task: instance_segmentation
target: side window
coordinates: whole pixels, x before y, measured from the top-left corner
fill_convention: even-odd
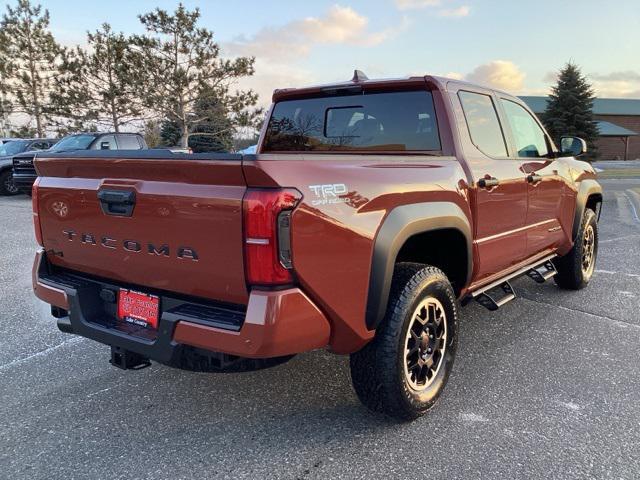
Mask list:
[[[131,150],[138,150],[141,148],[137,136],[133,135],[117,135],[118,149]]]
[[[117,150],[117,146],[115,138],[113,135],[106,135],[97,139],[91,149],[100,150]]]
[[[34,151],[43,150],[48,148],[44,142],[34,142],[29,146],[28,151]]]
[[[496,110],[492,99],[489,95],[460,91],[458,95],[460,99],[472,141],[477,148],[490,157],[503,158],[508,156],[506,145]]]
[[[501,99],[501,103],[503,107],[514,137],[515,145],[518,157],[529,158],[536,158],[548,156],[548,148],[544,132],[528,111],[520,105],[510,100]]]

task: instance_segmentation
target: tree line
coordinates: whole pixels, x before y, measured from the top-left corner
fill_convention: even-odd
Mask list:
[[[18,0],[16,4],[7,6],[0,22],[0,118],[27,118],[24,124],[12,130],[13,135],[44,137],[54,132],[58,135],[82,131],[145,129],[148,136],[186,147],[194,134],[212,150],[228,150],[237,131],[256,129],[262,120],[263,112],[257,105],[258,97],[254,91],[233,88],[238,79],[254,74],[254,57],[224,58],[212,32],[199,25],[200,9],[188,10],[181,3],[173,13],[158,8],[138,17],[146,32],[141,35],[128,35],[114,31],[107,22],[94,32],[87,32],[86,45],[69,48],[58,43],[51,31],[49,12],[40,5],[27,0]]]

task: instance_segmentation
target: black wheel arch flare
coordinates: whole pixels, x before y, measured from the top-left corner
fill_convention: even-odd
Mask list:
[[[397,256],[405,242],[414,235],[422,233],[448,229],[453,229],[458,231],[465,237],[467,250],[467,263],[466,280],[468,285],[473,269],[473,242],[472,229],[468,218],[459,206],[451,202],[430,202],[404,205],[396,207],[389,213],[378,231],[374,244],[366,309],[366,325],[371,331],[377,327],[385,314]]]

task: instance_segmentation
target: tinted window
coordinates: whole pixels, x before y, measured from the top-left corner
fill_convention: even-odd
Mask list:
[[[115,136],[111,135],[107,135],[99,138],[92,147],[92,149],[99,150],[117,150],[118,148],[116,143]]]
[[[482,152],[491,157],[507,157],[507,148],[495,108],[491,97],[487,95],[462,91],[457,95],[459,95],[472,141]]]
[[[14,140],[7,143],[0,145],[0,156],[8,156],[23,152],[28,148],[29,142],[21,140]]]
[[[518,157],[533,158],[543,157],[549,154],[544,132],[528,111],[516,103],[505,99],[501,99],[501,103],[503,107],[512,132]]]
[[[45,150],[49,148],[50,147],[49,143],[42,141],[38,141],[40,142],[35,142],[30,145],[29,150],[32,151],[41,150]]]
[[[267,151],[428,151],[440,150],[439,137],[431,93],[423,91],[375,93],[283,101],[276,104],[268,126],[263,149]]]
[[[137,150],[141,148],[137,136],[131,135],[118,135],[117,140],[119,149],[133,150]]]
[[[57,151],[62,150],[83,150],[89,148],[91,142],[95,139],[96,135],[88,135],[83,134],[79,135],[74,135],[66,137],[61,140],[55,144],[53,148]]]

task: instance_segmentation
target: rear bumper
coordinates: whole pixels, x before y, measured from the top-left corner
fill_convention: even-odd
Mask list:
[[[278,291],[252,290],[246,312],[225,307],[209,306],[161,295],[161,313],[157,332],[153,338],[141,336],[114,326],[114,300],[105,299],[104,290],[117,292],[119,286],[106,281],[60,274],[51,271],[43,251],[38,250],[33,267],[33,288],[37,297],[57,308],[58,325],[61,330],[134,352],[156,361],[169,363],[176,359],[185,345],[215,352],[250,358],[269,358],[289,355],[324,347],[329,343],[330,326],[326,317],[299,288],[294,288]],[[206,313],[198,317],[199,310]]]

